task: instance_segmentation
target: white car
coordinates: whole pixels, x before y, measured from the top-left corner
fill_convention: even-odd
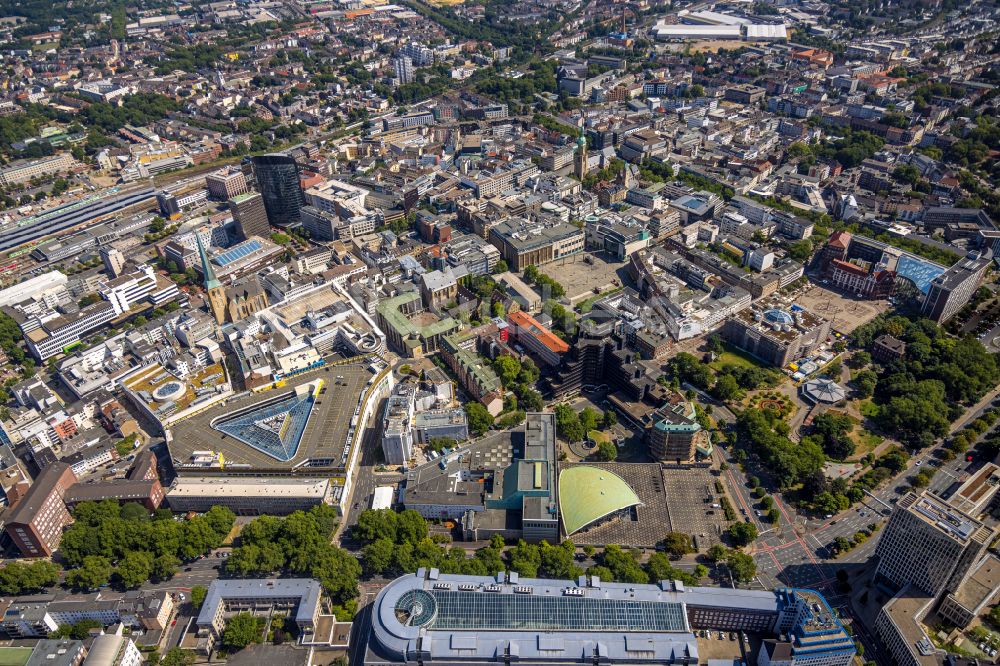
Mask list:
[[[922,460],[917,460],[915,464],[916,464],[917,467],[921,466],[923,462]]]

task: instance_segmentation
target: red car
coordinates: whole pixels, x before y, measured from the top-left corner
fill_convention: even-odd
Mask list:
[[[171,626],[175,626],[178,620],[174,619],[171,624]]]

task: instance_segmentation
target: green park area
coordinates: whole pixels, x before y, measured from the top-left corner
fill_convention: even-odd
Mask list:
[[[0,650],[0,666],[23,666],[28,660],[33,650],[31,647],[2,647]]]

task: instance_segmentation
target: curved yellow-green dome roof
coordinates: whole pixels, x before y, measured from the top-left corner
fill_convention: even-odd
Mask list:
[[[606,469],[585,465],[576,465],[561,471],[559,477],[559,509],[567,537],[612,513],[641,503],[636,493],[622,478]]]

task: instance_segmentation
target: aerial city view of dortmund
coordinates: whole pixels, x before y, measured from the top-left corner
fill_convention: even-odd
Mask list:
[[[0,666],[1000,666],[1000,0],[0,0]]]

